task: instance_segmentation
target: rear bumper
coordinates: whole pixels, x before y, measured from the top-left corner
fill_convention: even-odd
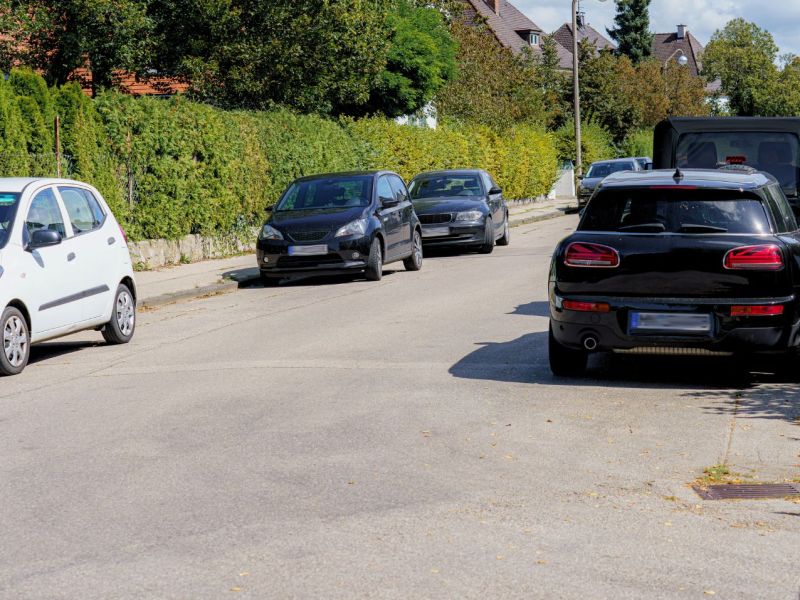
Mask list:
[[[725,353],[758,353],[785,352],[800,345],[799,333],[798,301],[793,297],[765,299],[675,299],[584,297],[567,299],[608,303],[611,311],[604,313],[566,310],[562,306],[563,297],[551,291],[550,314],[554,336],[560,344],[576,349],[586,349],[587,337],[596,343],[595,351],[615,351],[656,352],[672,349],[681,349]],[[711,314],[712,330],[706,333],[638,333],[630,331],[629,318],[632,311],[649,312]],[[785,306],[784,315],[763,317],[730,317],[731,305],[780,304]]]

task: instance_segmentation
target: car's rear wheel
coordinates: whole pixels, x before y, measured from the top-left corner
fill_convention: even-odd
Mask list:
[[[504,226],[504,232],[502,237],[497,240],[497,246],[508,246],[510,243],[510,226],[509,222],[508,215],[506,215]]]
[[[483,254],[488,254],[492,253],[495,245],[493,222],[492,222],[491,218],[487,218],[485,225],[485,233],[484,242],[479,248],[479,252]]]
[[[407,271],[419,271],[422,266],[423,258],[422,239],[419,231],[415,229],[412,244],[412,254],[404,260],[404,266]]]
[[[551,324],[549,330],[549,362],[552,373],[557,376],[568,377],[576,377],[584,374],[586,370],[588,361],[588,353],[584,351],[570,349],[559,343],[554,337]]]
[[[382,279],[383,263],[383,254],[380,241],[377,237],[372,242],[365,271],[366,278],[371,281],[378,281]]]
[[[22,372],[27,365],[30,355],[30,335],[27,323],[21,312],[13,307],[9,307],[4,310],[0,319],[0,324],[2,328],[3,350],[0,354],[0,375],[16,375]]]
[[[135,331],[136,321],[136,308],[132,293],[128,287],[124,284],[120,284],[115,294],[114,305],[111,319],[105,326],[102,331],[103,337],[108,344],[125,344],[131,341]]]

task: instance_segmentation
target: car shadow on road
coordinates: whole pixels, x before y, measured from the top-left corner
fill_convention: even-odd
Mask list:
[[[30,351],[29,365],[56,358],[62,356],[105,345],[102,341],[78,341],[76,342],[48,342],[32,345]]]
[[[529,303],[523,304],[516,307],[510,314],[517,315],[530,316],[549,317],[549,303],[546,301],[535,301]]]
[[[460,360],[449,369],[450,374],[459,378],[512,383],[540,384],[575,387],[601,387],[625,389],[667,389],[684,390],[683,397],[707,400],[704,410],[717,414],[735,414],[740,418],[758,418],[781,419],[800,424],[800,388],[797,375],[776,374],[771,359],[756,359],[744,369],[729,357],[623,356],[603,353],[591,356],[586,376],[575,378],[555,377],[548,367],[548,332],[528,333],[508,342],[478,342],[475,350]],[[547,304],[534,302],[517,308],[518,314],[532,314],[540,316]]]

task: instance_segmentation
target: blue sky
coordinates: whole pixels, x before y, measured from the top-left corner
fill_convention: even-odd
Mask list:
[[[658,32],[674,31],[678,23],[685,23],[693,34],[704,44],[708,42],[712,34],[733,18],[740,17],[753,22],[772,33],[782,53],[792,53],[800,55],[800,38],[796,33],[800,25],[800,0],[653,0],[651,4],[651,30]],[[545,31],[551,32],[570,19],[571,0],[510,0]],[[612,25],[615,8],[614,0],[581,0],[590,24],[605,35],[605,27]]]

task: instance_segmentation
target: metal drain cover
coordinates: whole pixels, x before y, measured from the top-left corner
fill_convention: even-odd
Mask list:
[[[709,500],[747,500],[770,499],[780,499],[788,497],[800,497],[800,484],[792,484],[784,483],[782,484],[736,484],[712,485],[707,487],[693,486],[694,490],[704,499]]]

